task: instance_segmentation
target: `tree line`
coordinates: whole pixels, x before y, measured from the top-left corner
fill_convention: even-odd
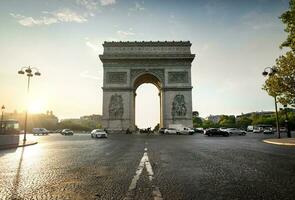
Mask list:
[[[212,128],[218,128],[222,127],[229,128],[237,128],[246,129],[248,126],[253,125],[259,125],[263,124],[267,125],[271,125],[275,128],[276,120],[275,114],[264,115],[253,113],[253,114],[249,116],[243,115],[239,117],[224,115],[222,115],[217,123],[212,122],[214,121],[208,120],[204,120],[201,118],[197,116],[193,117],[193,127]],[[295,128],[295,112],[289,112],[288,115],[289,126],[293,131]],[[285,123],[286,117],[285,111],[280,111],[279,114],[279,119],[280,125],[281,127],[285,127]]]

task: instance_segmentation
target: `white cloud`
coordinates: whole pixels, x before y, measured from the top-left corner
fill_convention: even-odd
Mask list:
[[[89,70],[88,72],[87,70],[82,72],[81,71],[80,76],[84,78],[97,80],[101,80],[101,78],[100,77],[89,74]]]
[[[84,16],[77,13],[69,9],[64,9],[56,12],[54,12],[51,14],[61,22],[73,22],[82,23],[87,21],[87,20]]]
[[[141,5],[141,3],[137,2],[135,2],[134,5],[134,7],[128,9],[131,11],[141,11],[145,10],[145,9],[142,4],[144,3],[143,1]]]
[[[97,4],[99,3],[95,0],[78,0],[76,1],[78,5],[84,6],[86,9],[91,10],[96,10],[97,8]]]
[[[17,19],[18,23],[24,26],[30,27],[38,25],[49,25],[58,23],[69,22],[83,23],[87,21],[87,20],[86,16],[82,15],[79,14],[69,9],[62,9],[64,10],[60,10],[53,12],[49,12],[45,11],[41,12],[46,16],[42,16],[38,18],[29,17],[17,14],[11,13],[9,14],[13,17]]]
[[[102,6],[106,6],[111,5],[116,3],[116,0],[100,0],[100,2]]]
[[[135,33],[130,31],[124,31],[121,30],[117,31],[117,34],[120,36],[124,37],[131,36],[135,35]]]

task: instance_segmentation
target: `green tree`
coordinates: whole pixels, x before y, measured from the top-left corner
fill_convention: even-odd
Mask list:
[[[209,120],[204,120],[203,124],[202,122],[202,127],[205,128],[213,128],[218,127],[218,124],[216,124]]]
[[[221,116],[221,117],[218,123],[219,125],[219,126],[223,127],[227,127],[227,128],[231,127],[235,127],[236,125],[236,123],[235,116],[230,116],[225,115]]]
[[[279,57],[276,62],[276,66],[277,72],[271,75],[265,82],[263,89],[267,91],[269,95],[274,97],[277,96],[280,103],[284,105],[287,104],[292,105],[294,108],[295,104],[295,57],[294,52],[290,51],[286,55],[282,56]]]
[[[199,117],[193,117],[193,126],[196,127],[202,127],[203,123],[202,119]]]
[[[237,120],[236,123],[238,127],[243,128],[248,128],[246,127],[252,124],[252,119],[248,118],[250,117],[243,116]]]
[[[280,18],[285,25],[286,25],[285,32],[289,33],[288,34],[288,36],[286,40],[281,44],[281,48],[286,47],[290,47],[294,52],[295,50],[295,0],[290,0],[289,5],[289,7],[290,9],[282,14]]]
[[[267,91],[269,95],[274,97],[278,97],[278,101],[282,104],[287,104],[291,105],[295,108],[295,54],[294,56],[295,50],[295,0],[290,0],[289,6],[289,10],[283,13],[280,18],[286,26],[285,30],[288,34],[287,39],[281,44],[280,48],[287,47],[292,49],[283,56],[280,56],[276,61],[276,73],[272,73],[268,78],[264,84],[263,89]]]

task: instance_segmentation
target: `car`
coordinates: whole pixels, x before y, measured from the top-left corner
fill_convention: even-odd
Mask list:
[[[206,129],[204,132],[204,135],[211,136],[219,135],[223,136],[227,137],[225,136],[229,136],[229,133],[225,131],[221,130],[217,128],[208,128],[210,129]]]
[[[265,134],[274,134],[274,131],[273,133],[272,128],[265,128],[263,132]]]
[[[263,128],[261,127],[254,127],[253,132],[254,133],[262,133],[263,132]]]
[[[187,127],[183,127],[179,129],[177,129],[177,134],[186,134],[191,135],[195,133],[196,132],[192,129]]]
[[[161,134],[164,134],[166,129],[167,128],[160,128],[158,132]]]
[[[108,134],[102,129],[95,129],[91,131],[91,137],[94,138],[107,138]]]
[[[195,128],[193,129],[195,133],[204,133],[204,129],[202,128]]]
[[[33,128],[32,131],[33,135],[48,135],[49,133],[49,131],[47,129],[43,128]]]
[[[177,130],[174,128],[168,128],[164,130],[164,133],[167,134],[177,134]]]
[[[75,134],[74,133],[72,130],[68,129],[63,129],[61,132],[61,134],[66,136],[71,135]]]
[[[241,130],[236,128],[229,128],[225,130],[227,131],[225,132],[227,132],[231,135],[235,135],[233,134],[240,135],[244,135],[242,136],[246,135],[246,131]]]

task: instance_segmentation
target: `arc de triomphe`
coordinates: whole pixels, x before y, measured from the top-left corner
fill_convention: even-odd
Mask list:
[[[166,42],[104,42],[103,46],[104,50],[103,54],[99,56],[103,64],[104,73],[103,84],[103,113],[102,122],[103,128],[110,130],[127,130],[125,129],[135,130],[135,106],[136,90],[142,83],[152,83],[159,89],[160,107],[160,127],[169,127],[169,124],[181,124],[185,126],[192,127],[192,95],[191,72],[191,64],[195,56],[190,50],[191,44],[189,41]]]

